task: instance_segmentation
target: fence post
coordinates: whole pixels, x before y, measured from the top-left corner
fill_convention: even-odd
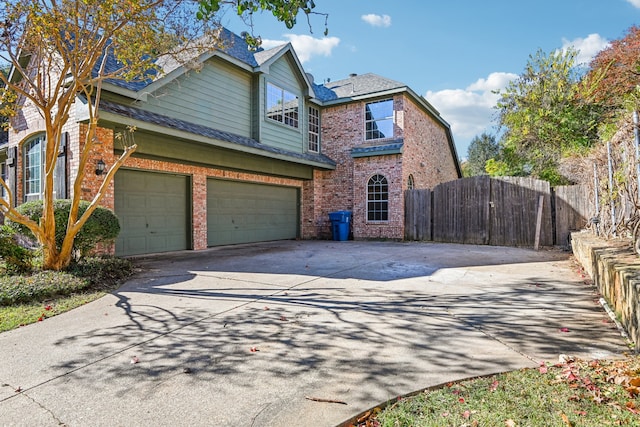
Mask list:
[[[608,167],[609,193],[610,200],[610,204],[612,227],[612,233],[615,237],[616,233],[616,222],[615,203],[613,199],[613,168],[611,154],[611,142],[607,142]]]

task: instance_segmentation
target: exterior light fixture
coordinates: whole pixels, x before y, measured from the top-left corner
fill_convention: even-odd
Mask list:
[[[97,175],[101,175],[104,173],[105,167],[106,166],[103,160],[101,159],[97,161],[96,165],[95,174]]]

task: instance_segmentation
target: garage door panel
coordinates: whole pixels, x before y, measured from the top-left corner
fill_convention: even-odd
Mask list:
[[[297,188],[260,184],[209,179],[207,187],[207,210],[208,214],[207,225],[209,246],[296,238],[298,233],[299,214],[298,193]]]
[[[189,191],[189,177],[143,171],[119,170],[115,178],[115,211],[120,219],[121,227],[121,232],[116,242],[116,255],[131,255],[189,249],[189,217],[188,213]]]

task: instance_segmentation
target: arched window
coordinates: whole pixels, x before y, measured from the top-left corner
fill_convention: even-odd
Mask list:
[[[369,179],[367,187],[367,219],[370,221],[388,221],[388,183],[386,178],[383,175],[377,174]]]
[[[409,190],[413,190],[414,188],[414,179],[412,174],[411,173],[408,177],[407,184],[407,189]]]
[[[23,147],[24,187],[24,201],[37,200],[42,198],[42,190],[43,168],[45,141],[44,135],[39,135],[26,142]]]

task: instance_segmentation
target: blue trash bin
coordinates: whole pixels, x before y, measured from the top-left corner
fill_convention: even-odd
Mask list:
[[[332,237],[334,241],[344,241],[348,240],[351,220],[351,212],[347,211],[338,211],[336,212],[330,212],[329,216],[332,226]]]

